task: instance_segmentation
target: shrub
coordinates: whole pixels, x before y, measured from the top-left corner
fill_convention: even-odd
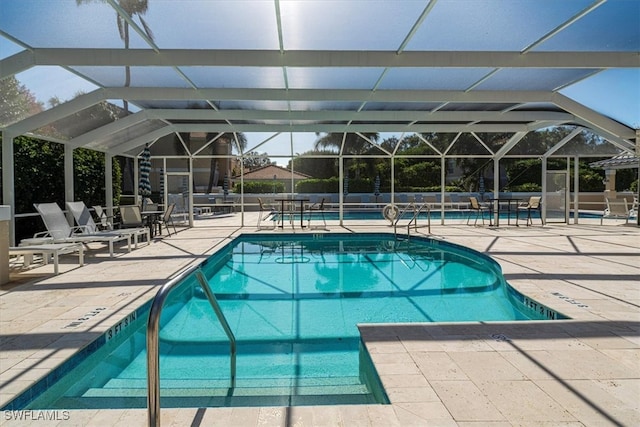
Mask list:
[[[244,181],[244,193],[256,193],[260,194],[269,193],[281,193],[285,191],[285,187],[284,183],[277,181]],[[234,191],[237,193],[242,193],[242,183],[237,182],[234,187]]]
[[[296,192],[301,193],[339,193],[339,181],[337,177],[333,177],[326,179],[308,179],[297,182],[295,188]]]

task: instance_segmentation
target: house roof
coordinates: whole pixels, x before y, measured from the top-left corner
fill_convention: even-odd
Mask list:
[[[294,171],[292,175],[291,170],[275,165],[271,164],[249,171],[244,174],[244,179],[257,180],[273,180],[275,175],[275,180],[292,179],[293,176],[294,180],[311,178],[311,176]]]
[[[595,162],[590,163],[590,166],[594,168],[611,169],[625,169],[640,168],[640,160],[637,155],[627,154],[622,154],[611,158]]]
[[[630,124],[606,112],[609,105],[586,106],[567,95],[570,89],[618,71],[640,74],[640,2],[632,0],[522,0],[506,3],[502,1],[416,0],[393,2],[378,0],[283,0],[209,1],[190,0],[140,1],[133,14],[126,9],[137,2],[54,0],[3,0],[0,4],[0,78],[14,77],[41,105],[21,109],[9,102],[0,105],[0,127],[9,137],[28,133],[75,147],[84,147],[116,155],[138,156],[145,144],[187,132],[241,132],[257,138],[250,148],[269,138],[262,133],[383,132],[402,134],[434,132],[506,132],[516,135],[514,144],[526,133],[554,125],[585,127],[611,142],[621,151],[634,151],[637,134]],[[203,147],[185,147],[194,155]],[[286,151],[291,144],[285,139],[282,145]],[[125,38],[118,28],[129,29]],[[628,112],[634,105],[621,105]]]

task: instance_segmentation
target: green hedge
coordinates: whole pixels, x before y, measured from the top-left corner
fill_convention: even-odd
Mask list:
[[[310,179],[302,180],[297,182],[295,188],[296,192],[301,193],[339,193],[339,181],[337,177],[333,177],[328,179]]]
[[[302,180],[297,183],[295,188],[297,193],[338,193],[340,189],[339,181],[337,177],[326,179],[310,179]],[[364,179],[349,179],[348,190],[349,194],[364,193],[369,193],[373,194],[374,188],[374,183],[370,178]],[[395,192],[435,193],[440,193],[440,186],[428,186],[428,187],[395,185]],[[463,191],[459,186],[450,185],[445,187],[445,192],[459,192]],[[391,190],[388,184],[380,186],[380,193],[390,193]]]
[[[284,183],[276,181],[244,181],[244,194],[253,193],[261,194],[268,193],[282,193],[285,191],[285,187]],[[234,187],[234,192],[238,194],[242,192],[242,183],[237,182]]]

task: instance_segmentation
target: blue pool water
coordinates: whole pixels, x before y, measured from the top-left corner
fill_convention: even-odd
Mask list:
[[[244,235],[228,245],[201,266],[238,341],[237,380],[235,389],[229,388],[229,343],[194,277],[187,279],[169,296],[161,317],[160,350],[162,407],[248,406],[386,403],[386,398],[365,351],[361,351],[357,323],[468,321],[501,321],[564,318],[559,314],[530,300],[506,284],[496,263],[475,251],[431,239],[394,240],[393,235],[312,234],[306,235]],[[146,366],[145,333],[148,304],[128,319],[128,328],[109,331],[93,350],[62,367],[4,409],[54,409],[146,407]]]

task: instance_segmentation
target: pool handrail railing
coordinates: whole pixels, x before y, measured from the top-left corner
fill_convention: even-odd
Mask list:
[[[209,286],[208,282],[198,264],[183,271],[160,288],[152,302],[148,317],[146,342],[147,350],[147,384],[148,426],[160,427],[160,389],[159,366],[159,339],[160,317],[164,303],[172,289],[186,278],[194,273],[230,341],[230,362],[231,388],[235,388],[236,372],[236,339],[216,299]]]
[[[415,231],[418,227],[417,221],[420,214],[426,207],[427,217],[427,223],[428,233],[430,234],[431,211],[428,203],[423,203],[416,209],[416,202],[411,202],[404,207],[404,208],[397,216],[393,222],[394,230],[394,236],[397,237],[397,227],[399,222],[403,217],[406,212],[412,209],[413,211],[413,216],[407,224],[407,237],[409,236],[410,232],[411,225],[413,224]]]

